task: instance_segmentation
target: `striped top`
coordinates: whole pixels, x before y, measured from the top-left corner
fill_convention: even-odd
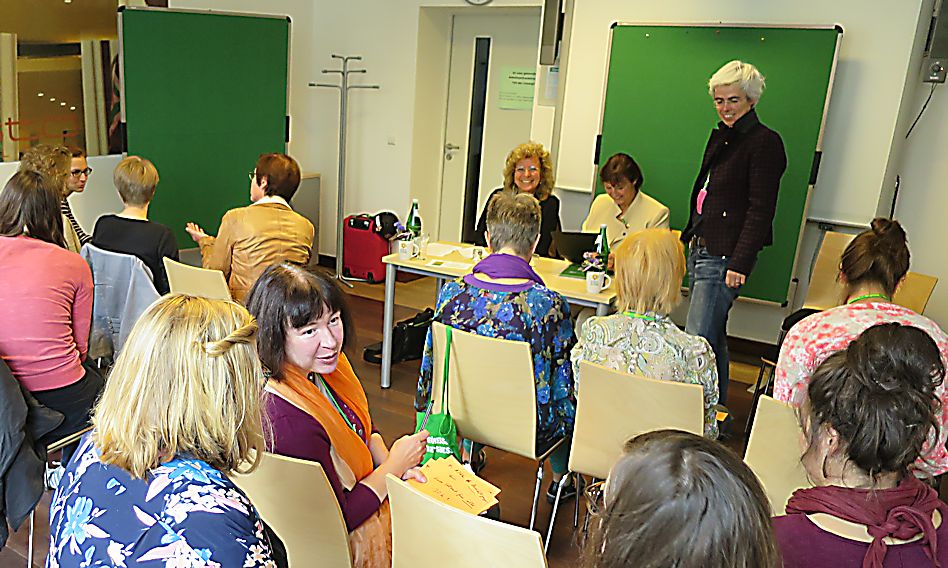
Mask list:
[[[81,245],[84,245],[88,243],[92,240],[92,236],[85,233],[74,216],[67,200],[63,199],[61,203],[61,213],[66,217],[79,238]]]

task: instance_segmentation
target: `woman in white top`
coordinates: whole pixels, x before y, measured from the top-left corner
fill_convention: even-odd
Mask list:
[[[589,213],[582,226],[582,230],[588,232],[597,232],[601,225],[605,224],[610,247],[612,249],[630,233],[648,228],[669,228],[669,209],[657,200],[641,191],[644,179],[641,169],[632,157],[624,153],[618,153],[609,158],[600,170],[599,175],[606,192],[596,197],[591,205]]]

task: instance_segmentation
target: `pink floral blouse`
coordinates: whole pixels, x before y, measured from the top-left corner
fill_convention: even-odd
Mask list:
[[[832,308],[805,318],[790,330],[781,347],[775,375],[774,398],[798,406],[802,403],[810,377],[815,370],[829,355],[844,348],[867,328],[884,323],[896,323],[913,326],[922,329],[932,337],[941,352],[943,361],[948,365],[948,337],[935,322],[907,308],[888,302],[863,302]],[[945,441],[948,436],[948,400],[944,384],[936,390],[942,404],[939,443],[935,444],[932,436],[926,446],[926,453],[916,464],[917,469],[927,474],[936,475],[948,472],[948,452],[945,447]]]

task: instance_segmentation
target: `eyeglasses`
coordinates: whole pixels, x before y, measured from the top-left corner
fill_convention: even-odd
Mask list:
[[[256,178],[256,171],[255,169],[248,172],[248,176],[251,181],[254,181]]]
[[[87,167],[83,169],[74,169],[70,171],[70,175],[74,177],[78,177],[84,174],[88,177],[93,171],[91,167]]]
[[[540,170],[535,166],[531,166],[528,168],[522,167],[518,167],[515,169],[516,173],[523,174],[527,172],[528,171],[531,173],[536,173]]]
[[[605,481],[598,481],[587,486],[584,491],[586,502],[587,510],[591,516],[595,517],[600,516],[604,508],[604,499]]]

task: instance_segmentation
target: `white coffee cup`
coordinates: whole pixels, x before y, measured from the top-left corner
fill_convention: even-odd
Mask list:
[[[408,260],[419,255],[420,251],[418,244],[407,240],[399,240],[397,246],[397,250],[400,260]]]
[[[597,294],[610,287],[613,278],[603,272],[593,271],[586,271],[586,288],[588,293]]]

